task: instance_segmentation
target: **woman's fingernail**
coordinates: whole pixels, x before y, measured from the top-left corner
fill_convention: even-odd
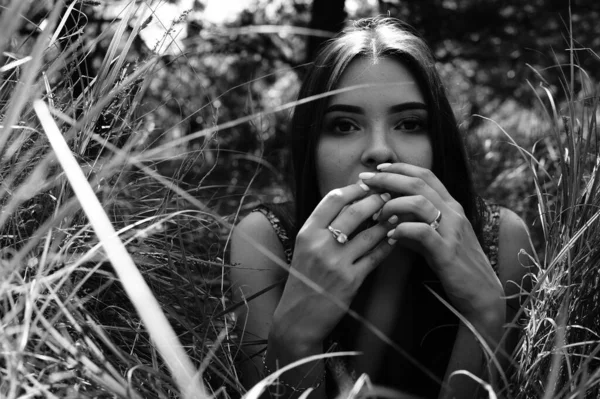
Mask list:
[[[366,192],[370,190],[370,189],[365,183],[361,182],[362,183],[359,183],[360,188]]]
[[[394,234],[395,230],[396,229],[392,229],[388,231],[387,236],[388,237],[390,237]]]
[[[390,246],[394,246],[392,245],[396,244],[397,240],[395,239],[389,238],[391,239],[387,239],[389,240],[387,241]]]
[[[372,218],[375,222],[377,220],[381,212],[381,210],[377,211],[373,216]]]
[[[379,165],[375,168],[380,171],[381,171],[386,169],[392,165],[391,163],[383,163]]]
[[[380,194],[381,199],[385,202],[387,202],[391,199],[391,195],[388,193],[382,193],[384,194]]]
[[[363,172],[358,175],[358,177],[359,179],[366,180],[371,178],[375,176],[377,174],[373,172]]]
[[[394,215],[392,216],[388,219],[388,222],[391,224],[396,224],[398,221],[398,216]]]

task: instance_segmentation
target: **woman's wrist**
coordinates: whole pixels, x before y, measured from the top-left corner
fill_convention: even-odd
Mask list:
[[[270,329],[268,338],[270,342],[276,343],[287,348],[291,348],[301,356],[307,353],[311,354],[315,350],[321,350],[324,339],[323,334],[321,334],[316,326],[306,326],[300,323],[301,316],[296,315],[292,315],[292,312],[285,312],[278,308],[274,313]]]
[[[308,333],[297,328],[291,323],[279,322],[274,319],[268,337],[269,347],[276,352],[285,352],[292,361],[315,354],[322,353],[323,347],[323,342],[321,339],[311,338]]]
[[[493,338],[502,335],[506,317],[506,303],[502,298],[498,298],[496,301],[490,301],[484,306],[479,307],[477,311],[470,315],[465,315],[467,320],[471,323],[477,332],[483,335],[487,338]]]

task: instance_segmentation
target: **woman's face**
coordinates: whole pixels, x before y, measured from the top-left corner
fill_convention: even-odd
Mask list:
[[[338,89],[359,85],[371,85],[337,94],[331,97],[325,111],[322,130],[316,147],[316,163],[318,184],[321,196],[336,188],[342,187],[357,182],[359,173],[366,171],[375,171],[378,164],[400,162],[412,164],[432,169],[432,148],[429,134],[427,109],[423,95],[411,73],[398,61],[384,57],[375,62],[368,58],[360,58],[351,62],[341,78]]]

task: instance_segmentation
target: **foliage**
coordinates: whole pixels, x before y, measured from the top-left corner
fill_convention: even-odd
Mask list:
[[[469,100],[484,113],[491,112],[485,105],[508,96],[528,106],[534,105],[535,98],[523,82],[534,78],[535,72],[528,65],[538,70],[551,66],[559,70],[547,77],[550,84],[556,85],[552,94],[559,100],[564,99],[560,84],[561,71],[568,70],[569,59],[564,50],[568,45],[565,32],[569,31],[569,21],[573,24],[573,38],[578,44],[575,56],[579,65],[588,71],[595,80],[600,79],[595,63],[598,56],[591,50],[600,47],[596,21],[600,15],[600,5],[596,1],[587,0],[572,2],[561,0],[532,1],[526,4],[517,0],[502,1],[494,0],[472,1],[444,0],[428,0],[416,2],[400,2],[379,0],[381,11],[405,20],[421,32],[434,50],[439,61],[444,64],[451,64],[465,72],[473,85],[489,89],[477,91]]]

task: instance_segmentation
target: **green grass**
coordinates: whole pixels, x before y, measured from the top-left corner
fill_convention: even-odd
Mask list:
[[[254,192],[258,166],[278,170],[263,159],[260,147],[252,156],[209,146],[213,135],[271,115],[275,109],[252,109],[248,117],[220,124],[218,109],[206,106],[203,126],[193,137],[207,137],[200,145],[192,145],[190,136],[169,143],[160,140],[179,127],[177,122],[153,132],[151,125],[161,110],[144,108],[147,90],[168,69],[160,56],[129,57],[145,20],[133,18],[134,5],[92,41],[69,41],[60,36],[60,27],[79,12],[76,3],[54,8],[41,27],[24,18],[43,6],[12,0],[0,16],[0,177],[0,244],[0,397],[28,397],[185,398],[215,396],[237,396],[244,393],[234,366],[237,347],[228,289],[226,251],[231,224],[261,197]],[[599,311],[600,214],[597,88],[577,66],[575,57],[562,79],[567,101],[555,104],[551,92],[537,82],[529,83],[538,97],[536,136],[515,136],[513,144],[483,148],[506,169],[486,195],[502,195],[502,178],[515,184],[509,203],[537,225],[538,272],[533,293],[524,295],[522,313],[529,318],[516,359],[511,392],[497,392],[502,397],[527,398],[562,398],[597,397],[600,378],[598,337]],[[74,70],[81,67],[82,54],[90,53],[102,40],[110,44],[99,64],[97,75],[75,96]],[[477,135],[481,141],[501,135],[507,143],[514,139],[501,132],[511,130],[510,121],[485,122]],[[247,175],[222,174],[218,167],[250,162]],[[285,197],[285,191],[261,181],[272,197]],[[239,187],[219,188],[227,185],[236,177]],[[167,160],[179,151],[177,162]]]

